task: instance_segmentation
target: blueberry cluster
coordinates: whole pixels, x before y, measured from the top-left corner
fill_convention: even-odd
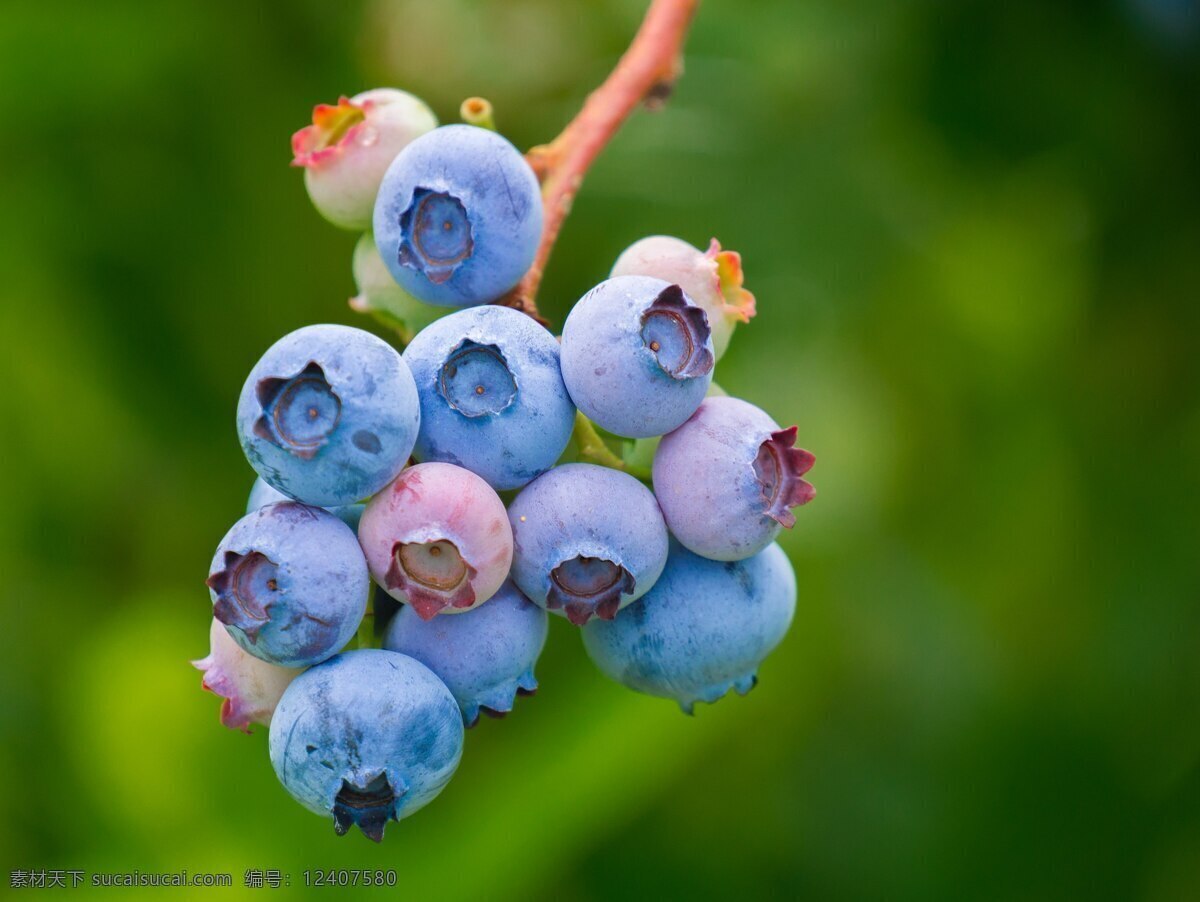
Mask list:
[[[270,759],[285,789],[310,810],[380,841],[387,822],[409,816],[440,793],[460,762],[464,733],[483,713],[501,717],[538,685],[533,670],[547,637],[549,611],[580,627],[586,652],[606,675],[638,691],[675,700],[684,709],[753,687],[758,666],[791,625],[796,595],[795,573],[774,539],[815,491],[803,478],[814,458],[795,446],[797,427],[782,428],[759,408],[723,393],[711,379],[736,323],[754,315],[737,256],[714,243],[705,251],[663,235],[640,240],[619,256],[611,276],[577,301],[558,338],[528,315],[494,302],[514,287],[531,265],[543,229],[539,181],[521,153],[492,130],[466,125],[438,126],[427,106],[406,93],[382,88],[317,110],[292,143],[314,205],[334,224],[353,229],[372,227],[354,253],[360,293],[352,304],[402,328],[404,354],[367,331],[333,324],[304,327],[275,342],[250,370],[237,405],[237,432],[257,477],[246,510],[217,546],[207,581],[213,605],[210,656],[198,662],[206,687],[224,697],[220,718],[227,727],[269,724]]]

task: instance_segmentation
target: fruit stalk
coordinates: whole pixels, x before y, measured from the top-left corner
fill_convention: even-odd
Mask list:
[[[380,648],[381,640],[376,636],[374,610],[374,599],[369,597],[367,608],[359,625],[356,634],[356,648],[362,649],[367,648]]]
[[[611,450],[598,433],[593,423],[585,416],[577,410],[573,435],[577,443],[580,459],[584,461],[620,470],[626,470],[627,466],[623,460]]]
[[[501,302],[540,320],[536,300],[544,269],[587,169],[638,104],[657,105],[665,101],[682,69],[682,46],[699,0],[653,0],[630,46],[605,81],[588,97],[579,113],[551,143],[531,148],[526,157],[541,182],[544,213],[543,231],[533,264],[516,288]]]

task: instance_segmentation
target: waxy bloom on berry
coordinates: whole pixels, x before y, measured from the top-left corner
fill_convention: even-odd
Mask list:
[[[622,276],[606,280],[592,289],[575,305],[564,323],[561,345],[562,376],[572,399],[581,412],[605,430],[630,438],[641,438],[663,434],[678,427],[697,409],[711,381],[714,358],[707,315],[678,285],[647,276]]]
[[[250,513],[268,505],[283,501],[291,501],[296,500],[280,492],[260,477],[256,477],[247,500],[246,513]],[[359,503],[324,508],[344,522],[352,530],[356,532],[362,512],[365,508],[365,504]]]
[[[542,230],[543,214],[538,179],[520,152],[496,132],[467,125],[444,126],[414,141],[394,159],[381,184],[373,218],[373,233],[382,258],[398,283],[421,301],[444,306],[469,306],[491,302],[516,285],[532,264]]]
[[[498,490],[517,489],[553,466],[569,443],[575,421],[575,409],[562,380],[559,361],[559,345],[551,333],[531,318],[511,308],[486,305],[454,312],[421,332],[404,352],[420,396],[422,424],[414,454],[421,461],[447,461],[469,468]]]
[[[413,377],[399,353],[383,340],[363,330],[337,325],[315,325],[296,330],[275,343],[253,368],[244,385],[238,406],[237,423],[243,449],[252,467],[273,488],[303,502],[324,507],[356,503],[380,490],[402,470],[416,441],[421,412]]]
[[[307,666],[323,660],[338,652],[351,639],[364,615],[370,583],[365,560],[352,530],[341,520],[325,510],[295,502],[278,502],[249,513],[236,523],[223,538],[213,558],[207,583],[213,602],[213,613],[243,650],[270,663],[291,667]]]
[[[581,626],[594,616],[604,619],[616,618],[618,610],[651,589],[666,560],[668,533],[652,493],[632,476],[606,467],[582,463],[558,466],[529,483],[511,504],[508,512],[516,545],[511,578],[526,595],[538,605],[565,615],[571,622]]]
[[[674,699],[689,715],[697,701],[713,703],[732,689],[743,695],[755,686],[758,665],[782,640],[792,621],[796,600],[796,582],[792,566],[778,544],[772,544],[755,556],[736,562],[720,562],[702,558],[673,542],[664,571],[652,589],[610,622],[592,620],[583,631],[583,641],[590,657],[606,675],[628,687],[647,694]]]
[[[270,729],[269,748],[272,765],[282,784],[297,801],[316,813],[333,819],[336,834],[343,835],[356,825],[371,840],[381,842],[386,824],[413,814],[439,794],[452,777],[461,759],[464,729],[461,713],[449,689],[424,665],[408,656],[378,648],[348,651],[302,673],[288,687],[278,705]]]
[[[798,427],[783,429],[758,407],[733,397],[707,397],[687,423],[663,437],[653,461],[653,486],[670,532],[691,552],[716,560],[733,561],[753,556],[774,541],[782,528],[791,528],[796,521],[792,508],[808,503],[815,495],[815,488],[803,478],[815,461],[811,453],[795,446]]]
[[[538,687],[533,670],[548,634],[548,617],[545,611],[528,600],[511,581],[507,581],[487,603],[456,617],[440,617],[424,621],[412,606],[405,606],[394,616],[387,630],[384,647],[410,656],[422,662],[446,683],[462,710],[465,726],[474,726],[481,712],[494,717],[502,717],[511,711],[516,696],[532,694]]]

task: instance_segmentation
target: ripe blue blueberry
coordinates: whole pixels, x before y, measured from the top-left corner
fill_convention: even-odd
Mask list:
[[[531,694],[538,688],[533,669],[545,642],[548,630],[548,617],[545,611],[529,601],[511,581],[506,581],[499,591],[486,603],[459,616],[423,620],[411,606],[405,606],[394,616],[387,630],[384,647],[410,656],[428,666],[448,687],[460,706],[466,727],[474,726],[481,712],[500,717],[512,710],[516,694]]]
[[[559,345],[552,335],[528,316],[507,307],[483,306],[455,312],[424,329],[405,350],[404,357],[415,379],[421,406],[421,426],[414,454],[421,461],[446,461],[472,470],[497,490],[517,489],[553,466],[569,443],[576,413],[562,380],[559,363]]]
[[[272,488],[308,504],[330,506],[355,503],[379,491],[401,471],[411,453],[419,428],[419,403],[412,376],[400,355],[387,343],[365,331],[335,324],[301,328],[276,342],[256,364],[245,383],[239,400],[237,420],[242,447],[252,467]]]
[[[742,400],[730,397],[707,398],[685,425],[663,437],[653,461],[653,486],[670,532],[691,552],[716,560],[738,560],[752,556],[774,541],[782,527],[792,528],[796,519],[790,508],[807,503],[815,496],[815,488],[802,478],[815,462],[812,454],[795,446],[797,427],[783,429],[762,410]]]
[[[343,835],[355,824],[372,840],[381,842],[387,822],[410,816],[438,795],[453,775],[461,758],[464,731],[461,715],[450,691],[426,666],[408,656],[379,649],[360,649],[341,654],[295,678],[284,693],[271,720],[269,746],[271,761],[279,780],[297,801],[319,815],[332,816],[337,834]]]
[[[247,514],[230,529],[217,548],[207,581],[213,601],[213,613],[245,651],[265,661],[287,667],[303,667],[324,660],[339,651],[354,634],[365,611],[370,582],[366,562],[353,532],[339,518],[321,509],[291,501],[272,504]]]
[[[639,240],[622,252],[611,272],[611,276],[632,275],[652,276],[679,285],[690,299],[705,310],[711,330],[715,360],[720,360],[726,349],[736,324],[748,322],[755,314],[755,297],[743,287],[743,275],[740,254],[723,249],[714,237],[705,253],[678,238],[658,235]]]
[[[706,312],[690,300],[678,285],[647,276],[620,276],[601,283],[584,296],[569,313],[562,332],[561,357],[562,376],[572,399],[585,416],[608,431],[625,437],[640,438],[664,434],[680,426],[697,409],[711,381],[714,358]]]
[[[796,597],[795,572],[781,548],[774,543],[755,556],[736,562],[719,562],[696,556],[673,541],[666,567],[653,588],[611,622],[593,621],[582,631],[587,654],[607,676],[633,689],[655,696],[675,699],[689,715],[697,701],[715,702],[732,688],[743,695],[755,686],[757,666],[781,642],[793,619]]]
[[[464,125],[443,126],[416,139],[395,157],[383,180],[374,210],[374,235],[380,254],[397,282],[413,296],[428,303],[449,306],[468,306],[491,302],[513,287],[531,266],[542,231],[541,195],[537,178],[521,154],[504,138],[490,130]]]
[[[295,500],[273,488],[260,477],[257,476],[248,497],[246,509],[247,514],[273,503]],[[340,519],[356,533],[365,505],[361,503],[324,508]]]
[[[654,584],[666,560],[668,536],[659,508],[651,492],[633,477],[619,471],[590,464],[568,464],[550,470],[527,485],[508,508],[514,539],[514,552],[511,577],[520,589],[539,606],[564,613],[573,624],[582,625],[594,615],[611,621],[619,609],[646,593]]]

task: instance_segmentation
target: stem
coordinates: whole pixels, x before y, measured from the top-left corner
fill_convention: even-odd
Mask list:
[[[660,105],[670,93],[674,82],[682,70],[682,46],[699,0],[653,0],[631,44],[607,79],[588,97],[579,113],[551,143],[532,148],[526,157],[542,183],[544,215],[543,233],[532,267],[514,290],[499,303],[514,307],[540,320],[536,300],[543,272],[575,196],[590,165],[638,104]]]
[[[381,644],[375,635],[375,622],[373,596],[373,591],[368,600],[367,609],[356,633],[357,648],[380,648]]]
[[[492,104],[483,97],[471,97],[463,101],[460,107],[460,117],[465,123],[490,130],[495,131],[494,113]]]
[[[620,470],[626,470],[625,462],[610,449],[598,433],[593,423],[581,412],[577,411],[573,435],[577,445],[580,458],[588,462]]]

